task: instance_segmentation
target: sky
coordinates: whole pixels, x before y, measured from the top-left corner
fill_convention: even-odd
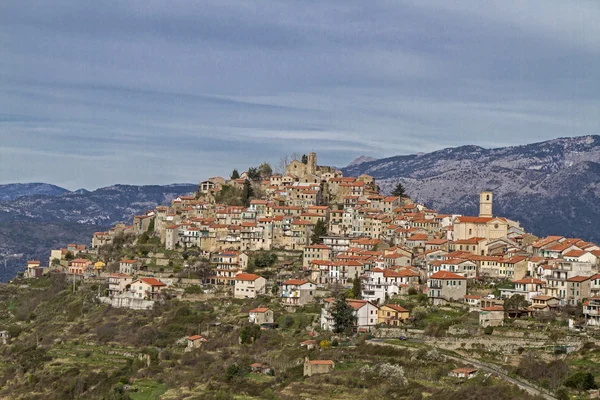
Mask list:
[[[117,183],[142,184],[192,183],[266,161],[274,165],[286,154],[316,151],[321,165],[345,166],[360,154],[379,158],[469,144],[491,147],[525,144],[560,137],[600,134],[600,1],[596,0],[397,0],[389,1],[321,0],[315,1],[157,0],[1,0],[0,5],[0,184],[16,182],[48,182],[71,189],[101,187]]]

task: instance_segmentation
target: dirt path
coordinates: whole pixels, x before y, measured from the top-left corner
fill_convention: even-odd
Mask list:
[[[515,385],[533,395],[538,395],[543,397],[548,400],[557,400],[556,398],[546,393],[541,391],[527,382],[515,379],[502,372],[490,368],[476,360],[443,354],[447,358],[460,363],[468,363],[479,369],[496,375],[506,381]],[[383,342],[383,339],[371,339],[366,342],[374,345],[398,347],[404,347],[401,345],[397,345]]]

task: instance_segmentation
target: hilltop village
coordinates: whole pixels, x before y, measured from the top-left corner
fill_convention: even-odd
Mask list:
[[[311,153],[285,164],[278,175],[265,163],[227,178],[214,177],[200,183],[196,194],[178,196],[170,205],[160,206],[134,218],[132,225],[118,224],[106,232],[95,232],[90,245],[71,244],[51,252],[47,266],[33,259],[16,282],[24,286],[59,280],[64,293],[84,296],[99,310],[121,310],[131,318],[145,318],[156,336],[145,341],[160,352],[150,364],[178,369],[181,361],[168,361],[163,351],[190,353],[213,357],[226,349],[244,353],[244,360],[226,361],[222,367],[231,378],[263,390],[256,398],[266,398],[268,384],[279,384],[268,394],[273,398],[322,398],[309,384],[345,386],[336,398],[360,398],[374,388],[369,379],[381,379],[376,396],[402,398],[462,398],[464,390],[482,390],[480,398],[486,397],[485,387],[492,386],[509,398],[535,396],[565,398],[574,393],[596,396],[600,367],[587,368],[600,357],[595,329],[600,327],[600,246],[582,239],[557,236],[538,238],[515,221],[493,214],[494,194],[490,190],[479,193],[480,214],[473,216],[440,213],[410,199],[399,184],[390,195],[383,195],[371,176],[346,177],[336,168],[317,165],[317,154]],[[198,381],[183,392],[173,389],[178,385],[162,378],[167,398],[209,398],[220,390],[225,398],[250,398],[251,389],[210,386]],[[138,380],[161,374],[135,371],[116,391],[124,397]],[[195,322],[185,324],[169,313],[174,304],[186,308],[181,320],[197,315]],[[6,345],[24,340],[7,328],[0,332]],[[159,327],[166,319],[180,327],[175,334],[160,333]],[[255,346],[270,336],[272,345],[251,350],[242,346]],[[103,341],[119,343],[117,326]],[[345,381],[358,370],[364,378],[358,384]],[[94,343],[101,334],[96,326],[86,337]],[[288,376],[298,367],[303,384]],[[132,351],[151,357],[147,351],[135,345]],[[232,343],[219,343],[223,337],[239,338]],[[509,375],[522,383],[517,387],[508,381]],[[394,357],[381,359],[379,349]]]

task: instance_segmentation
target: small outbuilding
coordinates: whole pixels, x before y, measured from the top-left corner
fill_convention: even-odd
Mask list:
[[[334,370],[335,366],[334,362],[331,360],[311,360],[306,356],[304,364],[304,376],[310,376],[318,374],[325,374],[329,373]]]
[[[452,370],[449,374],[450,378],[451,377],[462,379],[470,379],[476,376],[478,371],[477,369],[471,368],[459,368]]]
[[[199,348],[201,347],[203,343],[207,342],[207,339],[199,335],[195,335],[187,338],[187,347],[190,348]]]

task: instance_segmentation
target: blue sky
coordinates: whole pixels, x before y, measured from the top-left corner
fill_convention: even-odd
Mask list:
[[[379,157],[428,151],[467,143],[490,147],[522,144],[559,137],[600,134],[600,2],[596,0],[463,0],[459,1],[409,0],[379,1],[330,0],[310,1],[153,1],[119,1],[57,0],[51,1],[3,0],[0,4],[0,183],[42,181],[73,189],[98,187],[116,183],[155,184],[194,182],[266,161],[275,164],[284,153],[317,151],[321,164],[343,166],[359,155]]]

